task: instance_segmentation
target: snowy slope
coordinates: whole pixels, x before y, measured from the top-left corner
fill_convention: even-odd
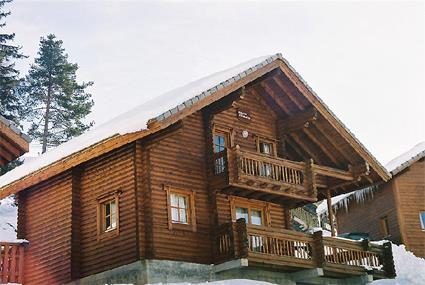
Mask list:
[[[9,184],[25,176],[72,154],[82,150],[110,137],[139,131],[147,128],[148,121],[159,116],[165,117],[171,115],[170,110],[177,107],[179,110],[190,104],[211,93],[210,89],[217,89],[219,85],[229,80],[234,81],[251,73],[254,69],[269,63],[277,58],[281,58],[281,54],[273,56],[265,56],[256,58],[226,70],[218,72],[161,95],[151,100],[146,102],[130,111],[123,114],[61,145],[50,150],[39,157],[25,162],[20,166],[0,177],[0,188]]]

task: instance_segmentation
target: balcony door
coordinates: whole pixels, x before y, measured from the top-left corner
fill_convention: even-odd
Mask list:
[[[227,161],[227,157],[226,151],[227,149],[230,145],[230,137],[229,133],[224,131],[218,130],[216,130],[213,135],[213,141],[214,161],[215,167],[214,171],[215,175],[218,175],[224,173],[226,168]]]

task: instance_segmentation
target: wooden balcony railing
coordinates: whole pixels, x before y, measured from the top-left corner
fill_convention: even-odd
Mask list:
[[[273,195],[280,195],[289,196],[304,200],[315,201],[316,197],[316,188],[313,176],[312,169],[308,163],[304,162],[296,162],[276,157],[272,157],[253,152],[243,151],[237,147],[231,149],[227,149],[221,152],[213,154],[214,169],[211,183],[214,188],[223,188],[231,186],[239,188],[249,188],[252,190],[266,191]]]
[[[216,263],[238,258],[247,258],[250,264],[267,264],[293,270],[318,267],[322,268],[330,274],[357,275],[368,273],[377,278],[391,278],[395,276],[394,262],[392,257],[391,244],[389,243],[382,246],[372,244],[366,241],[360,242],[336,238],[322,237],[321,232],[317,232],[313,234],[307,234],[293,231],[246,225],[244,220],[240,219],[235,223],[228,223],[221,226],[218,232],[217,241]]]
[[[15,283],[22,283],[23,281],[24,256],[25,248],[26,243],[0,242],[0,284]]]

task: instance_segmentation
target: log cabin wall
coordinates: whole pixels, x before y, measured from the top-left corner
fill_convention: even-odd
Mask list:
[[[100,157],[90,161],[84,166],[81,174],[80,191],[81,207],[80,212],[81,220],[80,225],[81,235],[80,247],[81,251],[80,258],[80,275],[83,277],[133,262],[139,259],[139,255],[137,241],[137,234],[136,213],[135,184],[134,153],[135,151],[134,144],[129,144]],[[98,199],[103,196],[120,190],[119,201],[119,234],[98,238],[97,231],[97,209]]]
[[[400,231],[395,204],[395,199],[393,191],[393,181],[380,186],[373,194],[373,198],[367,198],[364,203],[357,203],[352,201],[349,205],[349,209],[347,212],[344,208],[338,209],[336,214],[338,231],[339,234],[353,232],[369,233],[370,238],[373,240],[379,240],[387,238],[398,244],[401,243],[401,238]],[[390,237],[387,237],[383,232],[381,219],[386,217],[388,222],[388,226]]]
[[[143,171],[148,171],[147,176],[149,188],[145,194],[146,199],[145,206],[150,200],[150,205],[145,209],[147,254],[156,259],[163,259],[207,263],[211,262],[211,231],[209,215],[210,207],[208,197],[205,158],[205,139],[203,122],[201,113],[197,112],[183,120],[183,127],[171,135],[151,142],[145,143],[142,149],[144,161],[149,164]],[[169,229],[167,206],[167,196],[164,186],[186,190],[195,192],[196,231],[185,229]]]
[[[25,258],[25,264],[24,281],[26,285],[51,284],[61,284],[65,282],[69,282],[71,277],[71,233],[72,215],[71,211],[72,197],[72,177],[69,171],[34,186],[25,191],[21,192],[17,195],[19,206],[18,233],[18,238],[24,238],[30,241]]]
[[[396,207],[397,207],[403,242],[408,250],[412,251],[416,255],[420,257],[425,257],[425,231],[421,227],[419,216],[420,211],[425,211],[425,160],[423,159],[416,162],[394,178],[395,187],[394,188],[396,199]]]

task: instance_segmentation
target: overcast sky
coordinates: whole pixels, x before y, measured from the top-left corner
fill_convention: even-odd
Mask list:
[[[79,63],[79,80],[95,81],[90,90],[96,103],[90,118],[100,124],[155,96],[199,78],[255,57],[280,52],[347,126],[383,164],[425,139],[425,9],[424,2],[281,2],[166,2],[116,1],[16,1],[6,6],[14,13],[7,18],[7,29],[16,33],[16,43],[23,46],[23,52],[30,57],[19,65],[24,74],[37,52],[40,37],[52,33],[62,40],[72,62]]]

